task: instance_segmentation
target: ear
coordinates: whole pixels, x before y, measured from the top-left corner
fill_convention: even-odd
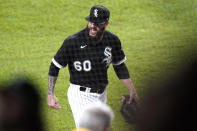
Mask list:
[[[109,25],[109,21],[108,20],[105,24],[105,28],[106,27]]]

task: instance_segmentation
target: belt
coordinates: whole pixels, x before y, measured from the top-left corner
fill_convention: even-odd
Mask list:
[[[80,89],[80,91],[86,92],[86,90],[89,90],[89,92],[94,93],[102,94],[103,93],[105,89],[99,89],[91,88],[87,88],[82,86],[78,89]]]

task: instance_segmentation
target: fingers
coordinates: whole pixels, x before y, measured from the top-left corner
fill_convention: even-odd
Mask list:
[[[125,99],[125,97],[123,95],[121,98],[121,102],[123,103]]]
[[[61,107],[57,99],[58,98],[55,98],[55,102],[54,109],[60,109]]]
[[[127,103],[127,104],[131,104],[133,101],[133,99],[136,103],[137,105],[139,103],[138,96],[135,94],[130,94],[130,97],[128,102]]]
[[[60,109],[61,107],[59,103],[58,102],[57,98],[55,96],[49,95],[48,94],[47,102],[48,106],[54,109]]]
[[[126,100],[126,104],[131,104],[133,99],[133,95],[131,93],[128,100],[127,98]]]
[[[61,107],[59,103],[57,102],[59,101],[55,101],[54,103],[49,104],[50,107],[54,109],[60,109]]]
[[[59,103],[55,103],[54,105],[50,106],[51,108],[56,109],[60,109],[61,107]]]
[[[133,99],[133,97],[131,95],[128,102],[127,100],[127,104],[131,104]]]

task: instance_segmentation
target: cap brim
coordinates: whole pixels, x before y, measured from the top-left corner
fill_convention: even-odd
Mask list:
[[[90,21],[90,16],[85,17],[86,20],[89,21]]]
[[[91,22],[94,23],[99,24],[103,24],[107,21],[102,21],[100,22],[96,21],[92,21],[90,20],[90,16],[85,17],[86,20]]]

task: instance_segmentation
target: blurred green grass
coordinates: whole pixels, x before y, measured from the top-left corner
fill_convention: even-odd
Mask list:
[[[85,27],[87,23],[83,18],[89,14],[90,7],[96,4],[101,4],[109,8],[111,14],[110,19],[110,23],[107,29],[118,35],[122,43],[123,48],[127,57],[126,63],[139,96],[142,97],[151,84],[158,81],[162,84],[184,65],[190,63],[197,54],[196,42],[197,30],[197,0],[176,0],[172,1],[168,0],[119,0],[115,1],[111,0],[108,1],[100,0],[91,1],[87,0],[78,0],[74,1],[68,0],[33,0],[35,1],[23,0],[18,1],[12,0],[0,0],[0,80],[3,81],[15,77],[16,74],[24,74],[33,78],[40,86],[40,92],[43,102],[43,116],[46,125],[46,129],[50,131],[72,130],[74,127],[74,123],[69,105],[68,104],[66,93],[69,83],[68,81],[69,77],[67,69],[61,70],[56,87],[56,94],[59,99],[62,109],[57,111],[49,108],[46,103],[47,89],[48,69],[52,58],[66,37],[80,30]],[[107,91],[108,103],[114,111],[115,117],[112,127],[112,131],[127,131],[134,130],[134,126],[129,125],[125,123],[119,112],[121,104],[120,99],[121,95],[128,94],[128,89],[123,86],[116,76],[111,66],[108,72],[110,83]]]

